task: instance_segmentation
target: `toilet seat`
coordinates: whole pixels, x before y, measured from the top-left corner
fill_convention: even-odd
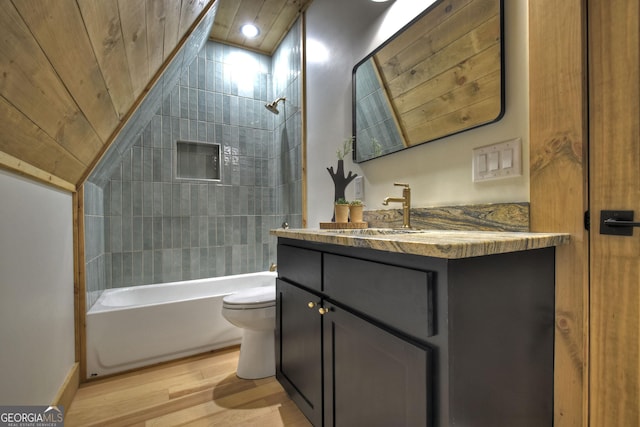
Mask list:
[[[255,309],[271,307],[275,306],[276,293],[275,290],[275,285],[271,286],[265,286],[247,289],[228,295],[223,298],[223,308],[238,310]]]

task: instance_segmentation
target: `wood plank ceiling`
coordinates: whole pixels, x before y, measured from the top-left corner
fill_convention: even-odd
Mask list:
[[[219,5],[209,39],[241,47],[269,55],[273,54],[282,39],[287,33],[298,17],[310,4],[312,0],[218,0]],[[252,22],[260,31],[259,35],[252,39],[245,38],[240,30],[243,25]]]
[[[116,135],[122,124],[133,112],[177,47],[185,40],[199,16],[209,10],[215,0],[3,0],[0,4],[0,145],[0,166],[73,190],[78,186]],[[218,0],[218,13],[214,24],[216,40],[266,52],[272,52],[310,0]],[[245,40],[238,36],[239,25],[247,20],[253,21],[263,30],[256,40]]]
[[[113,138],[121,123],[137,105],[165,61],[171,59],[174,50],[187,35],[197,18],[213,4],[213,0],[5,0],[0,3],[0,130],[0,165],[45,180],[62,180],[64,188],[75,187]]]

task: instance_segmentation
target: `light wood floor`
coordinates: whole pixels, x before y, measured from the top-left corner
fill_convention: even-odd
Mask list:
[[[240,350],[236,347],[189,358],[174,362],[83,384],[79,389],[66,415],[65,422],[66,426],[232,426],[307,426],[311,425],[288,397],[274,377],[258,380],[241,380],[234,374]]]

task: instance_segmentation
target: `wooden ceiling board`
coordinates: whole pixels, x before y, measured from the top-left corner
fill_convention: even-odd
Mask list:
[[[232,22],[227,39],[230,43],[237,45],[243,45],[247,38],[242,34],[241,29],[242,26],[249,22],[254,23],[259,12],[260,11],[265,0],[255,1],[257,0],[242,0],[239,8]]]
[[[182,0],[182,5],[180,17],[180,22],[178,35],[178,39],[182,38],[193,23],[205,8],[209,2],[205,0]]]
[[[117,0],[104,0],[100,1],[90,0],[77,0],[97,60],[104,76],[107,87],[119,118],[125,115],[135,99],[129,73],[123,73],[122,70],[128,70],[128,64],[121,27]]]
[[[13,2],[17,9],[41,47],[68,90],[103,142],[107,140],[119,121],[109,94],[101,71],[96,59],[76,1],[66,0],[20,0]]]
[[[0,81],[0,95],[10,104],[43,130],[46,135],[64,148],[85,164],[89,164],[95,153],[101,146],[101,141],[83,114],[79,114],[77,106],[46,57],[11,3],[0,3],[0,26],[3,30],[2,44],[0,42],[0,70],[2,74]]]
[[[266,37],[272,30],[277,22],[287,4],[287,0],[265,0],[262,5],[258,13],[254,18],[254,23],[260,30],[259,35],[253,39],[246,40],[246,42],[255,42],[258,46],[262,44]],[[285,25],[289,23],[288,21]]]
[[[269,55],[273,54],[278,45],[299,16],[310,4],[312,0],[218,0],[219,6],[211,32],[210,36],[212,40],[236,46],[242,47]],[[260,33],[255,39],[248,39],[240,32],[241,26],[251,22],[259,28]]]
[[[165,24],[163,48],[163,54],[164,60],[168,59],[179,40],[179,35],[178,35],[180,19],[181,1],[169,1],[167,6],[165,18]]]
[[[140,96],[150,79],[147,52],[146,13],[146,6],[144,1],[118,0],[119,13],[121,22],[121,27],[128,64],[128,71],[130,76],[135,99]]]
[[[77,183],[86,167],[85,165],[46,134],[27,117],[8,103],[4,98],[0,98],[0,140],[0,151],[8,154],[29,164],[71,183]]]
[[[219,4],[216,14],[214,24],[212,28],[210,37],[214,39],[222,41],[227,40],[233,21],[241,4],[239,1],[230,1],[218,0]]]
[[[146,11],[147,17],[146,21],[147,29],[147,54],[149,58],[149,76],[154,75],[157,70],[161,67],[164,59],[164,37],[167,8],[169,0],[146,0]]]
[[[273,53],[281,41],[293,25],[300,14],[298,7],[284,7],[278,14],[276,18],[269,28],[259,46],[257,46],[258,50],[267,51]],[[247,44],[251,44],[251,40],[247,40]]]

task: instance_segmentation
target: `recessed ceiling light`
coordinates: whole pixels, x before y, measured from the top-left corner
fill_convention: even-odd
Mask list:
[[[248,38],[254,38],[259,34],[259,30],[255,25],[251,24],[246,24],[242,26],[241,30],[244,36]]]

